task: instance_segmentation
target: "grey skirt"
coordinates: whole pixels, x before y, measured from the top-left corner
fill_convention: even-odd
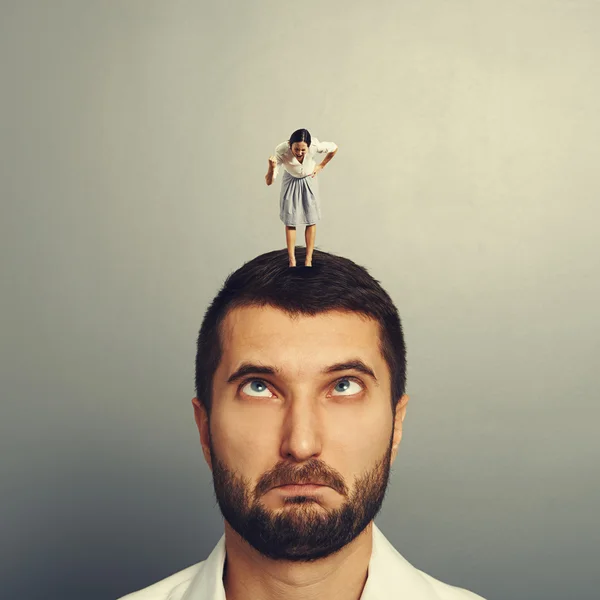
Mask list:
[[[317,177],[308,176],[300,178],[294,177],[284,170],[280,195],[280,218],[286,226],[311,225],[315,224],[321,217],[320,204]]]

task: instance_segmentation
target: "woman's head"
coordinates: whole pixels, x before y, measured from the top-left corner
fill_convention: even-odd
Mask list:
[[[311,144],[311,136],[308,130],[304,129],[299,129],[294,131],[289,140],[289,144],[293,154],[301,161],[308,150]]]

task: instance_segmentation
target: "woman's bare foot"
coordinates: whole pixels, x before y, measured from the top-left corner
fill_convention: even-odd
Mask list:
[[[308,267],[312,267],[312,260],[305,260],[305,266]]]
[[[296,267],[296,260],[290,258],[289,261],[289,267]]]

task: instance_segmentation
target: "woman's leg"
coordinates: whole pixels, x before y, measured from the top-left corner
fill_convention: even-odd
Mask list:
[[[296,267],[295,253],[296,231],[296,227],[290,226],[286,226],[286,241],[289,259],[289,267]]]
[[[312,257],[315,243],[316,233],[316,224],[306,226],[305,230],[306,254],[305,266],[312,266]]]

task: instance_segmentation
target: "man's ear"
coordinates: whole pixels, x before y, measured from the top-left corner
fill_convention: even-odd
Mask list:
[[[397,455],[399,446],[402,438],[403,428],[403,422],[406,414],[406,410],[409,399],[409,396],[405,394],[399,400],[395,409],[394,424],[394,434],[392,444],[391,464],[394,462]]]
[[[208,414],[204,402],[195,397],[192,400],[195,421],[199,432],[201,445],[205,459],[212,472],[212,460],[210,444],[210,434]]]

